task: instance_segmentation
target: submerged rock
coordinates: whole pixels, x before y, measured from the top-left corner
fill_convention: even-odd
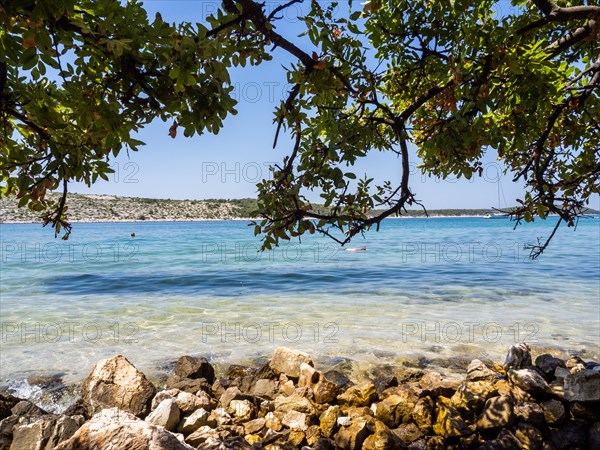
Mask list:
[[[119,355],[112,358],[99,361],[93,368],[83,384],[82,393],[82,402],[89,417],[104,409],[115,407],[141,417],[146,416],[150,411],[151,402],[156,392],[154,385],[123,356]]]

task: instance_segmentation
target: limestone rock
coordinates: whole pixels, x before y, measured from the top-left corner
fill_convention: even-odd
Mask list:
[[[256,443],[257,445],[262,441],[262,437],[260,435],[254,434],[247,434],[244,436],[244,440],[249,444],[254,446]]]
[[[452,407],[462,411],[466,411],[472,413],[478,413],[486,401],[496,393],[495,383],[488,380],[481,380],[479,381],[466,381],[462,383],[451,399]]]
[[[232,421],[231,415],[225,409],[221,408],[217,408],[210,413],[208,421],[215,421],[217,426],[230,425]]]
[[[202,357],[194,357],[185,355],[179,358],[174,369],[175,374],[183,378],[197,379],[202,378],[206,379],[208,383],[214,383],[214,369],[207,359]]]
[[[509,380],[516,386],[525,391],[535,396],[547,396],[553,392],[550,387],[544,379],[537,371],[530,369],[511,370],[508,373]]]
[[[385,398],[380,402],[375,405],[375,417],[380,420],[386,425],[391,428],[395,428],[402,423],[406,423],[411,419],[413,411],[418,400],[418,397],[407,390],[397,392],[404,392],[404,395],[392,395]]]
[[[514,411],[516,416],[520,421],[536,425],[543,425],[545,421],[544,413],[542,407],[536,403],[532,402],[526,402],[516,406]]]
[[[340,408],[337,404],[333,406],[331,406],[320,415],[319,420],[319,425],[322,432],[325,437],[328,438],[332,437],[334,432],[337,427],[337,421],[340,416]]]
[[[561,359],[555,357],[549,354],[543,354],[538,356],[535,360],[535,366],[545,375],[547,379],[550,379],[558,368],[566,368],[565,362]]]
[[[268,379],[257,379],[253,387],[251,392],[254,396],[266,398],[271,399],[275,397],[277,393],[278,389],[278,385],[277,381]]]
[[[281,396],[276,397],[274,401],[274,410],[279,412],[286,413],[292,410],[305,413],[311,415],[315,415],[317,411],[315,408],[307,398],[295,394],[289,397]]]
[[[302,431],[296,429],[292,429],[289,434],[288,437],[288,443],[295,447],[295,448],[299,448],[300,444],[304,441],[305,437],[305,433]]]
[[[564,381],[564,396],[568,401],[591,402],[600,402],[600,371],[590,369],[586,369],[566,377]]]
[[[152,399],[156,392],[154,385],[123,356],[119,355],[109,359],[101,360],[95,365],[83,384],[82,391],[82,400],[87,414],[91,416],[106,408],[116,407],[121,410],[129,412],[140,417],[144,417],[149,413]]]
[[[514,415],[513,411],[514,403],[512,397],[505,395],[490,398],[486,402],[483,411],[477,420],[476,425],[478,429],[498,429],[510,426],[514,419]]]
[[[421,446],[421,440],[417,441],[409,446],[409,449],[412,450],[415,448],[421,449],[432,450],[446,450],[447,446],[445,440],[442,436],[432,436],[427,439],[426,444],[424,442]]]
[[[561,401],[555,399],[551,399],[540,404],[543,411],[544,417],[547,424],[552,425],[562,422],[565,418],[565,408]]]
[[[510,369],[518,370],[526,368],[532,366],[532,360],[529,346],[525,343],[519,343],[511,346],[509,350],[503,366],[506,371]]]
[[[352,425],[352,417],[348,416],[341,416],[337,418],[336,424],[341,427],[347,427],[351,425]]]
[[[283,347],[279,347],[274,352],[269,365],[274,372],[278,374],[282,373],[293,378],[298,378],[300,375],[300,367],[302,363],[305,363],[314,367],[314,365],[309,355],[303,352],[296,351]]]
[[[240,377],[253,376],[256,372],[256,368],[243,365],[233,364],[228,367],[225,375],[227,379],[232,379]]]
[[[349,388],[337,397],[341,405],[356,406],[368,406],[377,399],[377,395],[374,383],[367,381],[365,381]]]
[[[83,418],[76,420],[68,416],[46,415],[32,417],[21,417],[12,430],[13,436],[10,450],[43,450],[55,448],[57,445],[73,436],[83,422]]]
[[[419,381],[419,385],[426,393],[431,394],[437,396],[439,392],[442,382],[442,375],[437,372],[427,372]]]
[[[167,398],[160,403],[150,414],[146,419],[146,421],[155,425],[161,426],[165,428],[169,431],[174,431],[180,420],[180,411],[174,398]]]
[[[403,424],[401,425],[393,431],[394,433],[404,444],[409,445],[423,437],[423,433],[418,426],[413,423],[409,423],[407,424]]]
[[[208,397],[205,393],[200,393],[205,395],[198,396],[184,391],[180,391],[174,399],[182,413],[189,413],[201,408],[210,411],[215,408],[214,401]]]
[[[381,422],[375,421],[373,428],[373,434],[366,438],[362,446],[362,450],[393,450],[406,448],[406,447],[396,434]]]
[[[434,409],[435,405],[433,401],[430,397],[423,397],[418,400],[415,405],[412,412],[412,418],[421,431],[427,434],[431,431],[433,424]]]
[[[591,423],[600,422],[600,409],[597,405],[593,403],[571,402],[569,405],[569,410],[573,418],[585,420],[586,422]]]
[[[590,427],[588,437],[588,444],[590,449],[599,448],[600,448],[600,422],[596,422]]]
[[[22,400],[18,398],[6,393],[0,392],[0,420],[10,416],[12,414],[11,411],[12,408]]]
[[[569,358],[565,363],[567,369],[573,374],[581,370],[585,369],[585,362],[579,357],[575,355]]]
[[[27,400],[22,400],[15,405],[11,410],[12,415],[20,417],[25,416],[39,416],[48,414],[48,413],[33,403]]]
[[[374,382],[378,396],[385,390],[389,388],[398,386],[398,380],[396,376],[391,375],[381,378],[377,378]]]
[[[195,431],[185,439],[186,443],[191,445],[196,448],[201,445],[206,443],[207,441],[212,442],[218,441],[220,438],[218,431],[213,429],[208,426],[202,426]]]
[[[335,445],[344,450],[358,450],[362,448],[362,445],[369,433],[368,425],[366,419],[362,418],[357,420],[354,420],[350,426],[341,428],[338,432],[335,439]]]
[[[549,434],[549,441],[554,450],[581,449],[585,448],[588,437],[588,431],[585,422],[577,420],[569,420],[557,428],[551,428]]]
[[[502,429],[496,438],[492,440],[486,442],[477,449],[479,450],[518,450],[522,449],[519,441],[513,433],[510,430]]]
[[[182,419],[179,423],[177,427],[177,431],[185,435],[189,435],[201,427],[205,426],[216,425],[216,421],[210,419],[210,413],[202,408],[194,411],[188,416]]]
[[[300,367],[300,374],[298,382],[298,387],[307,387],[311,389],[314,395],[315,402],[320,404],[329,403],[335,399],[339,393],[340,389],[336,384],[326,379],[322,372],[318,371],[308,364],[302,363]]]
[[[266,419],[264,418],[258,418],[244,423],[244,427],[245,433],[250,435],[258,433],[264,428],[266,423]]]
[[[488,368],[482,361],[476,359],[472,360],[467,368],[467,372],[466,381],[481,381],[483,380],[495,382],[499,379],[499,374]]]
[[[554,372],[554,377],[558,379],[564,379],[570,375],[571,374],[569,370],[563,367],[557,367]]]
[[[273,412],[270,412],[265,415],[265,426],[270,430],[277,432],[281,430],[283,426],[279,417],[274,414]]]
[[[307,414],[296,411],[290,411],[282,418],[281,422],[283,425],[293,430],[306,431],[308,427],[308,423]]]
[[[195,379],[182,377],[178,375],[174,374],[167,379],[166,386],[169,389],[176,389],[190,393],[194,394],[201,390],[209,393],[212,389],[211,385],[203,378]]]
[[[174,390],[167,390],[159,391],[153,398],[151,404],[151,411],[154,411],[158,406],[161,402],[167,399],[172,399],[174,400],[177,395],[180,391],[176,389],[172,389]]]
[[[475,431],[475,427],[466,423],[461,416],[457,409],[443,404],[438,404],[438,408],[436,410],[436,421],[433,427],[435,434],[442,436],[445,438],[464,436],[471,434]]]
[[[232,400],[229,404],[227,411],[234,417],[243,422],[251,420],[255,414],[255,407],[250,401],[246,400]]]
[[[539,429],[534,426],[530,424],[524,423],[519,423],[516,427],[514,434],[515,438],[519,441],[520,448],[528,450],[540,450],[542,447],[543,438],[542,434]]]
[[[219,399],[219,403],[222,408],[228,408],[229,404],[232,400],[236,400],[247,399],[248,397],[247,395],[242,393],[240,389],[236,386],[233,386],[226,389],[222,394]]]
[[[310,447],[313,445],[322,438],[322,434],[319,426],[317,425],[312,425],[310,426],[309,426],[305,433],[306,441]]]
[[[69,439],[60,444],[55,450],[122,450],[126,449],[145,450],[194,450],[190,446],[179,441],[176,436],[163,428],[146,422],[127,412],[113,408],[103,410],[96,414],[87,422]]]

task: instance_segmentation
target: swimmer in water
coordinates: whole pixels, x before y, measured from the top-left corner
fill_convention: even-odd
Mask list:
[[[130,237],[133,238],[137,237],[136,236],[136,234],[135,233],[131,233]]]
[[[354,252],[366,251],[367,250],[366,245],[365,246],[358,248],[346,248],[345,251]]]

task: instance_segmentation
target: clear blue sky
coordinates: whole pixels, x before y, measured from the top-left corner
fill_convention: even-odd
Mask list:
[[[138,152],[123,153],[112,163],[116,172],[109,182],[100,181],[90,189],[81,183],[72,184],[71,190],[75,192],[143,197],[182,199],[233,198],[256,197],[255,183],[261,178],[269,176],[268,165],[279,161],[291,151],[291,144],[282,139],[276,149],[272,148],[274,134],[273,113],[275,106],[287,96],[288,87],[283,67],[293,61],[285,51],[276,48],[273,60],[258,67],[247,67],[234,70],[232,74],[236,94],[238,115],[228,117],[221,132],[216,136],[208,134],[185,139],[181,134],[172,140],[168,135],[169,124],[157,121],[145,128],[138,137],[147,144]],[[425,177],[415,168],[410,187],[429,209],[448,208],[482,208],[511,206],[516,198],[522,197],[522,187],[500,173],[501,167],[493,155],[487,155],[484,177],[470,181],[464,180],[442,181]],[[144,2],[151,19],[158,10],[166,22],[201,22],[221,4],[219,0],[153,0]],[[373,152],[353,171],[360,176],[366,173],[377,180],[397,182],[400,178],[401,166],[397,156]],[[294,38],[302,31],[301,24],[294,16],[310,7],[310,2],[306,0],[303,4],[293,6],[282,21],[278,21],[277,30],[290,39]],[[297,39],[298,44],[309,53],[316,49],[305,39]],[[505,197],[498,202],[498,176]],[[268,0],[265,7],[272,8],[281,2]],[[596,198],[592,207],[600,209],[600,201]],[[339,8],[347,8],[347,1],[341,0]],[[413,152],[412,161],[418,163]],[[316,195],[311,200],[319,201]]]

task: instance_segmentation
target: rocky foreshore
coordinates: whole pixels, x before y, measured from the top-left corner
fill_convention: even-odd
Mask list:
[[[434,371],[416,369],[355,383],[342,373],[334,371],[324,373],[315,368],[310,355],[285,348],[277,348],[268,363],[261,367],[233,365],[221,376],[215,376],[215,369],[202,357],[182,356],[176,363],[174,371],[160,390],[122,355],[98,362],[82,385],[81,398],[62,414],[50,414],[29,401],[0,393],[0,450],[146,450],[225,449],[342,449],[346,450],[427,449],[600,449],[600,364],[575,357],[565,360],[544,353],[533,360],[528,345],[520,344],[510,348],[505,363],[491,367],[478,360],[471,361],[460,376],[443,375]]]

